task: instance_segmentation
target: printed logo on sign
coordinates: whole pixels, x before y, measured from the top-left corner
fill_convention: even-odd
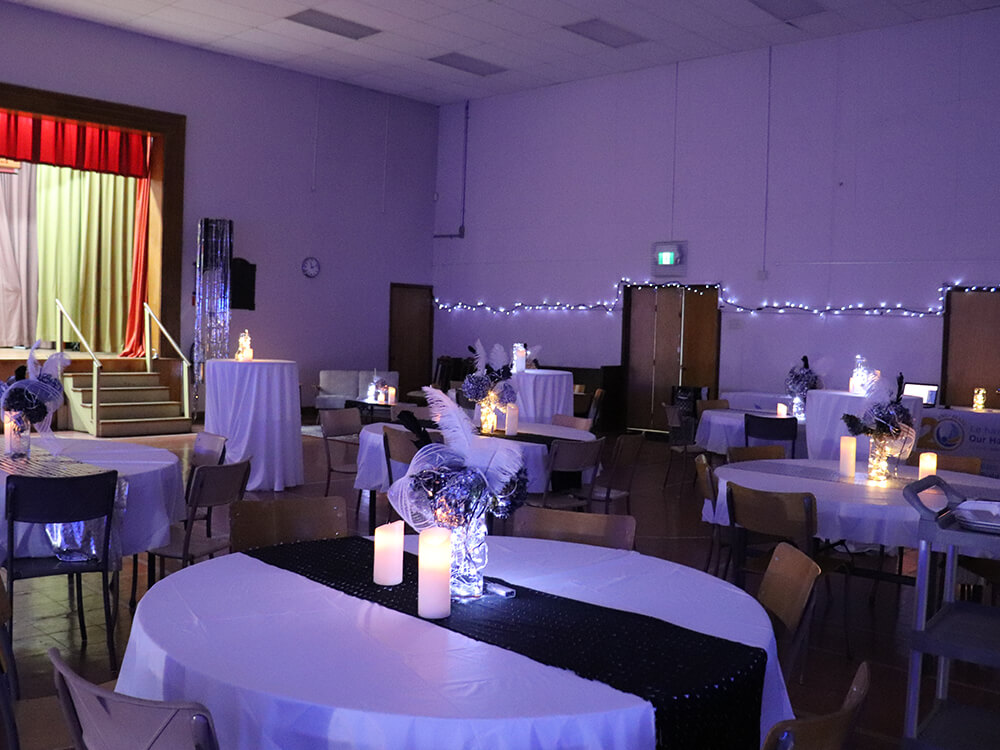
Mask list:
[[[938,446],[945,450],[953,450],[960,447],[964,443],[965,431],[961,422],[953,418],[946,417],[938,421],[934,429],[934,439]]]

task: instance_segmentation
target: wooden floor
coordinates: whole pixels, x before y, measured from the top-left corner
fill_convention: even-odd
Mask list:
[[[905,636],[912,613],[913,589],[882,584],[873,605],[869,601],[871,582],[855,578],[849,597],[849,633],[854,659],[846,658],[843,622],[844,597],[840,581],[835,581],[831,593],[821,586],[803,684],[793,681],[789,688],[792,703],[799,714],[823,713],[837,709],[861,658],[872,662],[872,688],[851,747],[881,750],[900,746],[907,660]],[[15,591],[15,649],[25,696],[32,697],[54,693],[46,650],[54,646],[92,681],[101,682],[111,677],[105,644],[100,586],[94,580],[86,584],[85,608],[89,632],[89,644],[80,643],[75,614],[69,608],[65,578],[18,582]],[[683,482],[680,462],[675,463],[667,489],[662,488],[668,453],[664,444],[646,441],[635,483],[632,510],[638,521],[637,550],[701,568],[708,548],[709,527],[700,522],[700,504],[693,495],[691,464]],[[952,678],[959,684],[953,691],[964,700],[1000,709],[1000,680],[996,672],[968,665],[954,665]],[[323,495],[327,467],[320,438],[303,437],[306,484],[280,493],[249,493],[254,496],[315,497]],[[351,478],[336,481],[331,493],[344,498],[352,528],[367,530],[367,508],[363,505],[357,519]],[[174,451],[186,465],[194,435],[126,439]],[[123,600],[117,628],[120,659],[129,637],[130,617],[126,604],[132,565],[127,561],[122,582]],[[140,595],[145,589],[145,564],[139,570]]]

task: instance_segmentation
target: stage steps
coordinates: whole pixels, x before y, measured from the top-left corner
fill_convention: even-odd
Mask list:
[[[157,372],[102,372],[100,376],[100,394],[97,426],[93,421],[92,399],[93,393],[91,372],[64,372],[63,382],[66,399],[65,415],[68,424],[63,428],[87,432],[102,437],[118,437],[186,433],[191,431],[191,420],[184,417],[182,401],[171,398],[171,386],[168,375]]]

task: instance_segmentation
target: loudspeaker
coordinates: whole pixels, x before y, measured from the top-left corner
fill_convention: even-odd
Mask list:
[[[255,288],[256,266],[241,258],[233,257],[230,263],[230,309],[255,310]]]

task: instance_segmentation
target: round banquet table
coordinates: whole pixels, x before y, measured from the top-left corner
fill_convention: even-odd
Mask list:
[[[291,750],[405,748],[412,750],[475,748],[482,750],[547,750],[558,747],[653,750],[653,708],[640,698],[464,636],[425,621],[353,597],[242,554],[233,554],[188,567],[158,582],[139,603],[116,690],[149,699],[200,701],[211,710],[222,747]],[[767,659],[761,719],[761,737],[772,723],[793,716],[777,659],[773,631],[766,613],[752,597],[728,583],[691,568],[633,552],[535,539],[492,537],[486,573],[514,583],[592,603],[651,615],[688,628],[766,649]],[[407,550],[416,551],[417,536],[406,536]]]
[[[375,423],[363,427],[359,439],[356,476],[354,486],[358,490],[388,491],[389,484],[384,449],[382,428],[388,424],[393,429],[406,430],[401,424]],[[548,450],[546,444],[521,441],[515,441],[522,453],[528,477],[527,492],[532,493],[542,493],[545,489]],[[556,439],[593,441],[596,437],[590,432],[560,425],[542,424],[531,424],[521,422],[518,433]],[[394,462],[393,473],[396,478],[402,477],[408,468],[406,464]],[[488,440],[500,440],[504,437],[482,437],[477,439]]]
[[[831,460],[795,459],[740,462],[721,466],[716,471],[719,501],[714,506],[706,500],[703,509],[703,520],[728,526],[729,518],[726,496],[726,485],[731,482],[754,489],[779,492],[810,492],[816,497],[817,529],[819,538],[893,547],[917,547],[919,514],[907,503],[902,494],[902,487],[918,478],[918,467],[903,465],[898,468],[899,477],[883,487],[866,479],[867,462],[858,462],[854,482],[839,477],[839,462]],[[1000,499],[1000,480],[984,476],[945,471],[939,471],[941,478],[968,497],[986,497]],[[920,496],[928,504],[932,503],[929,493]]]
[[[696,444],[713,453],[726,455],[730,447],[740,447],[745,445],[744,415],[748,412],[734,409],[716,410],[704,410],[699,421],[695,439]],[[799,422],[798,432],[795,444],[795,457],[805,457],[807,453],[805,419],[801,418]],[[775,416],[775,411],[758,411],[749,412],[762,416]],[[785,445],[787,453],[791,441],[775,441],[775,444]],[[769,441],[764,441],[753,439],[752,444],[762,444]]]
[[[139,444],[93,439],[77,439],[55,438],[55,442],[39,440],[32,445],[104,469],[114,469],[127,480],[128,488],[124,514],[118,521],[122,555],[137,554],[169,542],[169,525],[185,517],[185,507],[183,481],[178,456],[166,450]],[[46,557],[54,553],[42,524],[18,525],[15,529],[17,551],[18,555]],[[42,452],[33,452],[30,461],[43,461]],[[0,549],[5,550],[7,537],[5,532],[0,540]],[[5,481],[6,473],[0,469],[0,481]],[[0,493],[0,505],[4,499]]]
[[[517,402],[520,420],[533,423],[551,423],[554,414],[573,415],[573,374],[568,371],[539,369],[529,369],[522,372],[515,373],[512,377],[517,393]]]
[[[226,436],[227,464],[251,459],[251,472],[247,488],[281,491],[286,487],[300,485],[304,483],[298,365],[295,361],[275,360],[240,361],[214,358],[206,363],[206,402],[205,431]]]

